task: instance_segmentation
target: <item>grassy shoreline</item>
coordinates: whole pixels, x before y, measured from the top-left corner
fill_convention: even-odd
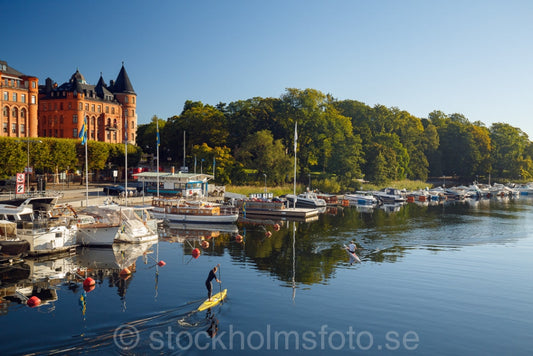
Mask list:
[[[424,189],[427,187],[432,188],[433,185],[423,181],[403,180],[395,181],[382,185],[364,184],[362,190],[380,190],[387,187],[390,187],[398,189],[405,189],[409,191]],[[232,185],[226,185],[226,191],[229,192],[246,195],[252,194],[263,193],[265,192],[265,186],[251,185],[238,186]],[[293,184],[288,184],[280,186],[266,187],[266,192],[271,193],[275,196],[280,196],[286,194],[293,194]],[[296,189],[297,194],[302,192],[306,189],[306,185],[302,184],[297,184]],[[338,192],[323,192],[326,193],[343,194]]]

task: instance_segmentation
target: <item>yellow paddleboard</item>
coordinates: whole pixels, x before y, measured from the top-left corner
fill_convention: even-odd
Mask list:
[[[227,293],[227,289],[224,289],[223,291],[216,294],[211,297],[211,302],[207,299],[198,307],[197,311],[202,311],[207,309],[213,307],[223,300],[225,299]]]

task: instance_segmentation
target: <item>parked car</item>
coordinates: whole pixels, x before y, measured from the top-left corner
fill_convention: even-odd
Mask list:
[[[5,180],[0,180],[0,192],[14,192],[16,187],[16,184],[14,180],[10,179],[3,179]]]
[[[114,185],[116,186],[107,186],[103,188],[103,192],[107,195],[112,196],[117,196],[124,195],[126,190],[124,186],[118,185]],[[137,190],[136,188],[128,187],[128,196],[133,196],[137,195]]]

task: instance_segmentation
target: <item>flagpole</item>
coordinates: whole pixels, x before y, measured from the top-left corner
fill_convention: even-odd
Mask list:
[[[296,178],[297,170],[296,166],[297,162],[297,158],[296,154],[297,148],[297,138],[298,140],[297,131],[297,122],[295,122],[294,139],[294,181],[293,185],[294,203],[294,207],[296,207],[296,199],[297,201],[296,192]]]
[[[158,120],[159,120],[156,116],[157,139],[157,162],[156,166],[157,172],[157,178],[156,182],[157,186],[157,197],[159,197],[159,149],[160,141]]]
[[[85,142],[84,147],[85,145],[85,164],[86,188],[86,207],[88,207],[89,203],[88,201],[89,191],[88,169],[88,142]],[[86,141],[89,141],[85,139],[83,139]]]
[[[125,205],[127,208],[128,204],[128,160],[127,162],[128,155],[128,151],[127,153],[128,147],[128,139],[127,134],[128,136],[127,129],[127,120],[126,118],[125,133]]]

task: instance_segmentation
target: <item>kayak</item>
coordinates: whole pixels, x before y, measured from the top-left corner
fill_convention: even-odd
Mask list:
[[[350,252],[348,248],[349,247],[344,246],[344,247],[346,251],[350,257],[351,258],[356,261],[359,262],[361,262],[360,258],[354,253]]]
[[[223,291],[216,294],[211,297],[211,301],[210,302],[208,298],[198,307],[197,311],[202,311],[211,308],[215,306],[223,300],[224,300],[227,294],[227,289],[224,289]]]

